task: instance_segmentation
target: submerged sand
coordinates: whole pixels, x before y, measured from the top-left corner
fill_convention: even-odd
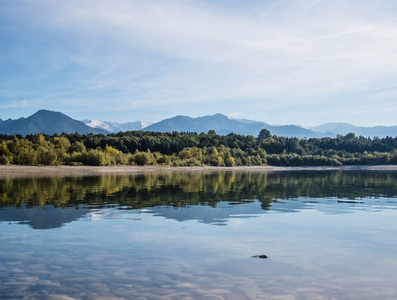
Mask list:
[[[320,166],[298,167],[259,166],[225,167],[213,167],[209,166],[201,167],[173,167],[151,166],[64,166],[24,166],[8,165],[6,166],[0,166],[0,177],[5,177],[14,176],[18,177],[23,176],[50,176],[54,175],[69,176],[84,176],[105,174],[109,173],[130,174],[141,174],[159,172],[202,172],[225,171],[237,171],[248,172],[253,171],[257,172],[302,171],[323,171],[330,170],[353,171],[397,171],[397,165],[382,165],[370,166],[366,165],[354,166]]]

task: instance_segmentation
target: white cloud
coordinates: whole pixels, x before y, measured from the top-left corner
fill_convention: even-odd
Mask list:
[[[367,91],[372,94],[397,80],[397,21],[395,17],[396,7],[392,1],[356,1],[286,0],[251,4],[244,10],[225,9],[228,3],[218,5],[196,1],[136,1],[73,0],[58,2],[43,0],[40,4],[25,2],[29,25],[70,38],[72,49],[42,49],[50,54],[52,68],[48,68],[48,72],[62,72],[71,67],[71,72],[64,82],[71,94],[62,98],[67,99],[74,95],[70,103],[82,106],[96,102],[103,107],[113,106],[134,108],[209,102],[219,106],[218,112],[230,101],[244,99],[240,109],[228,113],[249,114],[272,107],[276,109],[299,105],[309,105],[323,101],[327,104],[333,95],[337,104],[351,109],[356,103],[349,98]],[[363,97],[363,104],[370,103],[372,99]],[[256,109],[244,103],[250,102],[256,105]],[[29,12],[34,6],[36,14]]]
[[[4,109],[13,108],[22,108],[31,107],[36,105],[38,104],[34,101],[30,101],[25,99],[26,100],[17,101],[13,101],[15,100],[9,101],[10,102],[4,104],[0,104],[0,108]]]

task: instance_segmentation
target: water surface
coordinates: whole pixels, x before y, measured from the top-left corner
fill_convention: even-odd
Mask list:
[[[106,175],[95,177],[12,178],[0,180],[0,299],[177,299],[397,299],[397,172],[306,171],[299,172],[262,173],[258,172],[174,173],[138,175]],[[259,254],[268,254],[268,259],[251,258]]]

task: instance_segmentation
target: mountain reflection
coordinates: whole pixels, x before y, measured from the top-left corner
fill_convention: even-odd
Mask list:
[[[109,174],[96,177],[65,177],[4,179],[0,179],[0,221],[26,223],[37,229],[59,227],[100,209],[121,209],[129,213],[134,213],[134,209],[152,208],[151,213],[180,221],[195,219],[205,223],[224,225],[226,220],[235,217],[251,216],[269,210],[285,212],[308,208],[313,203],[325,201],[340,205],[339,210],[345,205],[360,203],[362,199],[393,198],[397,196],[397,172],[368,172],[334,171],[314,172],[306,171],[304,172],[280,172],[272,173],[250,172],[178,173],[177,172],[141,175],[125,175]]]

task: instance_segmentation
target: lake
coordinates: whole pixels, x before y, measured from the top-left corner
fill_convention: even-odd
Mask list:
[[[69,176],[9,178],[0,178],[0,299],[6,299],[199,299],[203,300],[270,299],[397,299],[397,171],[302,171],[298,172],[175,172],[135,175]],[[268,255],[263,260],[257,255]]]

